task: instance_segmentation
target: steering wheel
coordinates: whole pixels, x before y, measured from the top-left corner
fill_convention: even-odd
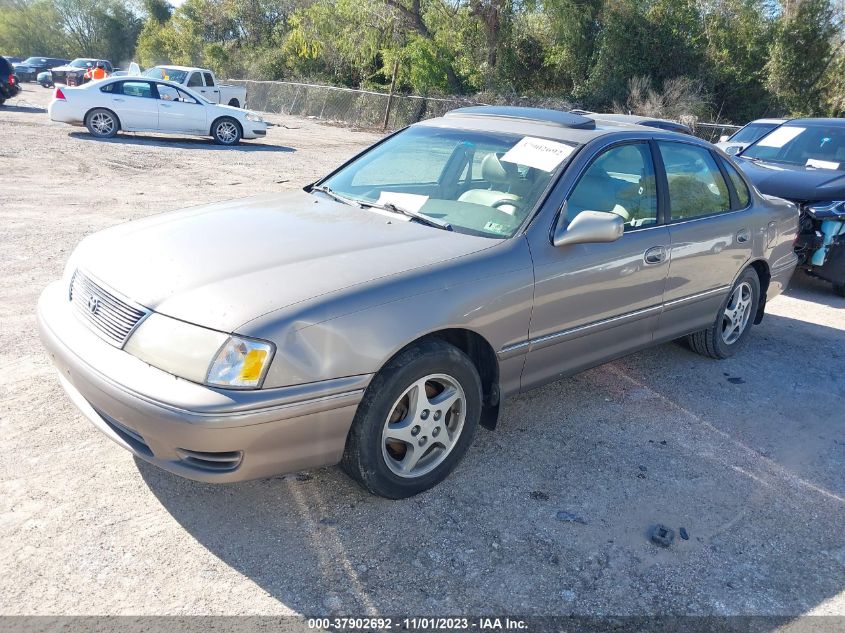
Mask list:
[[[492,203],[490,206],[495,209],[500,210],[500,207],[505,206],[511,206],[515,209],[514,213],[517,211],[521,211],[523,207],[519,201],[510,199],[499,199]],[[509,213],[505,211],[501,212]]]

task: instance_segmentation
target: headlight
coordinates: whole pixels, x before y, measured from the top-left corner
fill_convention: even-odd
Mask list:
[[[250,112],[248,113],[247,113],[245,118],[249,121],[256,122],[263,122],[263,118],[259,115],[255,113]]]
[[[272,357],[274,348],[271,343],[233,336],[153,313],[145,319],[129,339],[124,347],[125,351],[155,367],[179,377],[196,382],[216,386],[242,388],[259,388]]]
[[[820,220],[828,219],[845,220],[845,201],[826,201],[807,204],[804,209],[813,217]]]

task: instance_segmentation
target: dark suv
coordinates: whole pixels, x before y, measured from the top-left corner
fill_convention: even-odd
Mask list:
[[[42,57],[34,56],[14,65],[16,75],[21,82],[36,81],[37,75],[42,72],[68,63],[68,60],[64,59]]]
[[[13,97],[18,93],[20,89],[12,66],[4,57],[0,57],[0,106],[8,99]]]

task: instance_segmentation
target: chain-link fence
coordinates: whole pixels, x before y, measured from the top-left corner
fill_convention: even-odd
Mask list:
[[[395,95],[391,98],[387,93],[341,87],[282,81],[230,80],[247,88],[247,104],[250,109],[266,112],[309,117],[365,129],[380,129],[385,126],[385,116],[387,115],[386,129],[395,130],[424,119],[441,116],[454,108],[475,105],[508,105],[541,107],[564,110],[572,110],[572,105],[564,99],[499,95],[477,95],[475,99],[452,97],[427,97],[415,95]],[[699,137],[714,142],[722,135],[733,133],[740,126],[685,121]]]
[[[234,80],[231,82],[247,87],[247,107],[259,111],[311,117],[361,128],[380,128],[384,126],[388,103],[390,96],[385,93],[331,86],[278,81]],[[426,97],[412,95],[393,95],[386,129],[397,129],[424,119],[441,116],[450,110],[467,105],[479,105],[479,102],[466,99]]]

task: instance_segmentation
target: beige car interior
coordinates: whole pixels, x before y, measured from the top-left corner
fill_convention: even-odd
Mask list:
[[[588,210],[614,213],[622,217],[626,224],[631,227],[637,227],[655,223],[657,215],[656,194],[656,183],[654,175],[646,173],[644,161],[639,149],[632,144],[610,150],[594,162],[582,177],[569,197],[567,209],[567,218],[570,222],[581,211]]]
[[[503,212],[513,215],[518,211],[524,209],[525,205],[524,197],[535,187],[538,179],[537,170],[530,167],[523,175],[519,170],[517,164],[500,160],[500,155],[492,152],[485,155],[481,162],[481,179],[492,184],[489,189],[471,189],[465,192],[457,200],[461,202],[466,202],[496,208]]]

